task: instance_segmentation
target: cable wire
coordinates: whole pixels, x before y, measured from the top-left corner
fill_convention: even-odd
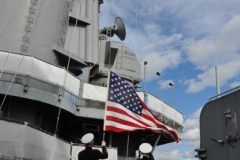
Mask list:
[[[0,109],[1,110],[7,96],[11,87],[16,76],[16,74],[17,74],[21,64],[22,64],[22,62],[24,58],[24,56],[23,56],[18,66],[17,71],[16,71],[12,80],[4,97],[1,104]],[[2,70],[0,76],[0,78],[7,62],[9,55],[12,49],[12,46],[15,41],[15,40],[17,33],[17,31],[14,35],[14,37],[8,52],[8,55],[5,62]],[[26,10],[27,7],[30,1],[31,0],[28,0],[27,4],[26,5],[24,10],[26,11],[26,12],[24,12],[24,16],[27,12],[29,10]]]
[[[65,86],[65,85],[67,77],[69,66],[71,58],[71,49],[73,41],[75,37],[75,31],[77,26],[80,13],[81,4],[82,0],[80,0],[79,4],[78,13],[74,29],[73,34],[73,38],[71,40],[69,50],[68,62],[65,76],[63,87],[64,90]],[[59,108],[57,120],[55,131],[55,135],[56,134],[59,122],[59,120],[61,112],[61,105]]]
[[[138,0],[137,1],[136,14],[136,18],[135,31],[135,36],[134,47],[135,53],[136,51],[136,44],[137,36],[138,22],[138,3],[139,5]]]

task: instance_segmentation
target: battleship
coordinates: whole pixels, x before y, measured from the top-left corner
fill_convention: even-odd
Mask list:
[[[7,160],[17,159],[26,160],[76,160],[78,153],[84,146],[79,139],[86,133],[93,133],[96,148],[100,147],[103,137],[106,142],[109,153],[108,160],[136,159],[139,154],[138,147],[143,142],[150,143],[153,147],[174,142],[175,140],[164,134],[160,135],[149,131],[142,130],[126,133],[103,132],[103,124],[106,98],[108,71],[113,71],[136,89],[138,95],[164,124],[173,129],[178,133],[180,139],[182,139],[183,121],[183,114],[146,90],[137,90],[137,86],[141,81],[141,64],[135,53],[122,43],[126,37],[126,29],[123,21],[120,17],[116,17],[112,24],[106,24],[104,28],[99,28],[99,16],[104,0],[0,0],[0,108],[0,160]],[[119,42],[111,41],[107,39],[116,35],[121,41]]]

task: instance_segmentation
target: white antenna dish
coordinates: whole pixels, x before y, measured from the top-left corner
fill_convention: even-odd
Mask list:
[[[115,23],[117,26],[118,27],[116,31],[113,32],[119,37],[119,39],[123,41],[125,39],[126,35],[126,31],[125,26],[121,18],[120,17],[116,17],[115,22]]]
[[[126,35],[126,31],[125,26],[121,18],[120,17],[116,17],[115,22],[115,24],[108,27],[104,27],[100,32],[100,34],[104,34],[110,37],[114,37],[113,36],[115,33],[119,38],[119,39],[123,41],[124,40],[125,40]]]

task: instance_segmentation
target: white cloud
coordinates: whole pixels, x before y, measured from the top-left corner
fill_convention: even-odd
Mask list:
[[[178,143],[174,143],[167,145],[159,147],[157,147],[154,153],[155,159],[158,160],[195,160],[195,159],[194,155],[198,154],[193,150],[199,148],[200,144],[199,127],[199,119],[202,108],[202,107],[188,116],[183,125],[184,126],[183,135],[183,140],[182,140],[177,144]],[[188,149],[191,148],[191,150]]]
[[[188,116],[188,117],[185,121],[183,125],[184,127],[183,138],[183,142],[185,145],[189,145],[195,147],[195,148],[199,147],[200,138],[199,125],[199,119],[202,108],[199,108],[197,111]]]
[[[200,74],[194,79],[185,80],[184,83],[184,84],[188,85],[186,92],[193,93],[198,92],[206,88],[207,87],[215,87],[216,85],[215,67],[213,67]],[[222,65],[217,66],[218,76],[219,85],[221,86],[226,84],[228,80],[229,80],[239,75],[240,75],[240,62],[239,64],[240,58],[240,54],[233,59],[233,60],[226,63]]]
[[[238,69],[240,65],[239,61],[240,59],[239,51],[240,49],[239,45],[240,43],[240,15],[236,15],[231,18],[225,25],[221,27],[220,31],[216,38],[208,37],[198,40],[193,40],[186,42],[186,53],[188,61],[194,64],[198,69],[203,71],[195,78],[189,79],[183,83],[189,86],[186,91],[190,93],[198,92],[208,87],[215,87],[215,66],[218,66],[219,82],[220,85],[224,85],[229,80],[240,74],[240,70]]]
[[[174,82],[173,81],[169,79],[170,80],[160,80],[158,83],[161,91],[162,90],[164,89],[168,89],[172,86],[169,86],[169,83],[172,83],[174,86]]]
[[[187,40],[185,50],[186,48],[187,59],[194,64],[195,64],[198,69],[205,70],[211,67],[215,66],[219,64],[224,64],[228,62],[233,60],[237,56],[237,52],[240,47],[239,48],[240,38],[240,30],[237,28],[240,28],[240,15],[236,15],[231,19],[225,25],[221,27],[220,33],[218,34],[216,38],[209,37],[205,37],[199,40],[194,40],[188,41]]]
[[[167,50],[161,55],[155,52],[156,53],[151,53],[151,52],[143,56],[141,63],[142,64],[145,62],[143,61],[147,61],[148,63],[146,66],[146,80],[152,80],[152,79],[157,77],[156,74],[156,72],[160,72],[160,73],[168,68],[173,68],[177,67],[182,60],[181,59],[181,53],[176,50]],[[144,65],[142,65],[142,75],[144,75]]]
[[[236,81],[232,83],[230,85],[231,89],[232,88],[240,86],[240,81]]]
[[[199,125],[199,121],[196,117],[195,119],[187,119],[184,123],[184,129],[187,130],[187,129],[195,127]]]
[[[182,156],[184,160],[196,160],[195,156],[194,158],[195,154],[194,152],[186,151],[188,152],[184,152]]]
[[[173,151],[166,152],[162,154],[156,156],[158,157],[155,158],[158,158],[162,160],[175,160],[180,159],[178,158],[182,156],[182,153],[177,150],[173,150]]]
[[[194,145],[196,147],[200,146],[199,145],[199,137],[200,139],[199,132],[199,128],[197,128],[199,126],[195,126],[196,128],[187,130],[184,134],[183,136],[183,140],[184,139],[186,144]]]
[[[189,119],[199,119],[201,111],[202,111],[202,107],[199,108],[199,109],[188,116]]]
[[[174,149],[169,150],[171,151],[167,151],[163,153],[162,154],[160,149],[159,154],[154,154],[154,156],[155,160],[196,160],[195,156],[194,158],[195,153],[193,152],[188,151],[182,152],[178,150]]]

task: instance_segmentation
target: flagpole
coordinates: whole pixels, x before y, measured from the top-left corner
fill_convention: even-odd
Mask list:
[[[105,138],[105,129],[106,115],[107,104],[108,98],[108,93],[109,87],[110,73],[110,69],[108,72],[108,79],[107,83],[106,96],[105,106],[104,119],[103,132],[103,142]]]
[[[109,147],[112,147],[112,132],[110,132],[109,143]]]
[[[108,70],[109,68],[108,73],[107,87],[106,94],[105,109],[104,115],[104,119],[103,132],[103,142],[105,138],[105,129],[106,115],[106,110],[107,106],[106,103],[108,100],[108,94],[109,86],[110,72],[110,63],[111,55],[111,51],[110,49],[109,58],[109,64],[108,68],[109,66]],[[112,32],[112,30],[109,31]],[[112,34],[111,32],[110,34]]]
[[[155,149],[155,148],[157,145],[161,137],[161,133],[156,140],[151,153],[153,153]]]
[[[126,156],[126,160],[128,159],[128,152],[129,140],[129,131],[128,133],[127,145]]]
[[[103,131],[103,142],[105,138],[105,131]]]

